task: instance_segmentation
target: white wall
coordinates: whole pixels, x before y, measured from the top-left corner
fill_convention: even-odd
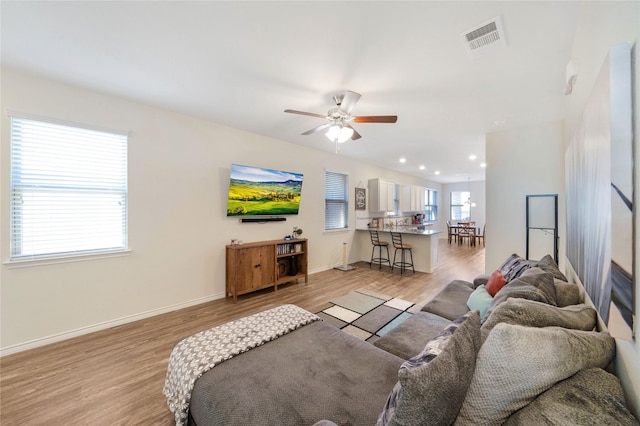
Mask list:
[[[152,107],[3,69],[1,78],[2,134],[0,165],[2,230],[9,229],[9,136],[8,113],[23,113],[95,127],[129,132],[129,240],[131,253],[126,256],[23,267],[8,265],[9,243],[7,232],[0,233],[0,324],[0,348],[4,354],[185,306],[224,297],[225,275],[224,246],[233,238],[248,241],[275,239],[291,233],[293,226],[301,227],[310,242],[309,271],[316,272],[342,263],[342,242],[351,242],[354,232],[324,233],[324,169],[349,172],[350,178],[350,197],[359,181],[366,184],[369,178],[382,177],[401,183],[422,185],[440,190],[440,185],[371,166],[327,152],[310,149]],[[300,214],[283,222],[263,224],[242,224],[236,219],[226,217],[226,193],[231,163],[238,163],[301,172],[304,176]],[[354,228],[356,215],[350,207],[350,227]]]
[[[494,271],[511,253],[517,253],[524,257],[526,252],[526,195],[541,194],[558,194],[559,214],[559,259],[563,260],[566,244],[566,237],[564,215],[564,127],[562,122],[554,122],[540,125],[487,134],[486,145],[487,170],[486,175],[486,211],[488,226],[485,257],[486,272]]]
[[[566,134],[565,143],[569,143],[584,109],[595,81],[610,48],[614,45],[627,41],[634,43],[634,82],[635,90],[633,104],[635,109],[634,114],[635,189],[636,193],[634,202],[637,206],[640,185],[640,151],[638,144],[640,137],[640,52],[638,44],[640,37],[640,1],[627,2],[583,2],[572,49],[571,59],[578,60],[578,77],[572,94],[565,99]],[[638,325],[640,310],[640,281],[639,277],[640,255],[640,215],[635,213],[635,325],[636,337],[634,341],[617,340],[616,369],[625,389],[627,398],[636,416],[640,415],[640,343],[638,339]]]

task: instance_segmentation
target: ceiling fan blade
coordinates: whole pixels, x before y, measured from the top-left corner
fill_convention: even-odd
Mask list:
[[[362,137],[351,125],[347,124],[343,125],[353,130],[353,133],[351,137],[351,140],[356,140],[361,138]]]
[[[358,101],[360,99],[361,95],[355,92],[347,91],[344,97],[341,102],[339,109],[340,111],[350,115],[354,107]]]
[[[307,112],[300,111],[288,109],[287,109],[283,112],[296,114],[309,116],[326,119],[328,117],[325,115]]]
[[[302,135],[309,135],[318,132],[331,126],[334,123],[329,122],[321,125],[302,133]]]
[[[397,116],[359,116],[353,117],[353,121],[357,123],[396,123],[397,119]]]

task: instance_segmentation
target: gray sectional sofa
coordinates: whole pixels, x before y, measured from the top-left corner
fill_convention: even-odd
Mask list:
[[[608,369],[615,355],[615,343],[608,333],[596,330],[597,315],[594,309],[581,302],[577,286],[568,283],[549,255],[537,262],[529,262],[513,254],[499,269],[505,285],[497,291],[493,277],[479,277],[474,283],[457,280],[450,283],[417,313],[372,344],[360,340],[322,321],[313,321],[264,344],[230,358],[205,372],[196,380],[191,393],[186,423],[196,425],[457,425],[530,425],[534,424],[583,425],[601,424],[638,425],[638,420],[628,411],[619,381]],[[487,297],[487,286],[496,293]]]

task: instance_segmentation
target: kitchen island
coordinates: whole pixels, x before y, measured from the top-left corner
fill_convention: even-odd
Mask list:
[[[391,263],[393,263],[394,250],[391,239],[391,232],[396,232],[402,234],[403,243],[412,245],[414,267],[416,271],[431,273],[437,268],[438,258],[437,254],[438,248],[438,234],[441,232],[430,228],[423,229],[419,229],[414,225],[412,226],[394,226],[371,230],[377,230],[381,241],[385,241],[389,243],[389,252]],[[371,256],[372,246],[369,234],[369,228],[356,228],[354,242],[358,249],[361,261],[370,262]]]

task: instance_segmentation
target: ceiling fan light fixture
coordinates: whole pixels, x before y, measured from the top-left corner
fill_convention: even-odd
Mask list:
[[[343,143],[350,139],[353,134],[353,129],[336,124],[329,128],[325,135],[330,141],[334,142]]]

